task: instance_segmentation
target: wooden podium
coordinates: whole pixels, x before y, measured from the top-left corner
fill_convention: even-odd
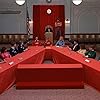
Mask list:
[[[45,32],[45,39],[48,39],[49,37],[49,39],[53,44],[53,32]]]

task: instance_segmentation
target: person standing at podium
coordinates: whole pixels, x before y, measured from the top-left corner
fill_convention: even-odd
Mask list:
[[[62,34],[61,29],[62,25],[62,21],[61,23],[59,19],[57,19],[57,21],[55,23],[55,38],[57,41]]]

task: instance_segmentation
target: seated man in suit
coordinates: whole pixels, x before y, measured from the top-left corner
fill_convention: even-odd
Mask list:
[[[21,41],[20,40],[18,47],[18,53],[22,53],[25,49],[24,43]]]
[[[95,59],[96,57],[96,51],[92,48],[94,47],[89,47],[89,49],[85,54],[86,57]]]
[[[63,36],[60,36],[58,41],[57,42],[55,46],[63,46],[61,47],[65,46],[65,42],[63,38]]]
[[[72,49],[73,51],[77,51],[81,48],[80,47],[77,41],[74,41],[73,47]]]
[[[35,37],[35,39],[33,43],[34,46],[40,46],[41,44],[39,39],[37,38],[39,37]]]
[[[11,56],[16,56],[14,55],[18,54],[18,49],[16,43],[12,43],[11,46],[11,47],[9,51]]]
[[[62,34],[61,30],[62,24],[62,23],[58,18],[55,23],[55,38],[57,41]]]

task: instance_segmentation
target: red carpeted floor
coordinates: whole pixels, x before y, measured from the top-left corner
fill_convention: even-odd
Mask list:
[[[6,91],[2,94],[0,96],[0,100],[100,100],[100,92],[97,91],[89,86],[85,86],[85,89],[41,89],[25,90],[17,90],[15,89],[17,88],[13,87]]]

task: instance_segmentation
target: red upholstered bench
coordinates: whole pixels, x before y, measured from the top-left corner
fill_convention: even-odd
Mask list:
[[[24,89],[41,88],[84,88],[84,75],[83,68],[81,64],[21,64],[19,65],[18,65],[16,73],[16,88],[19,89]]]

